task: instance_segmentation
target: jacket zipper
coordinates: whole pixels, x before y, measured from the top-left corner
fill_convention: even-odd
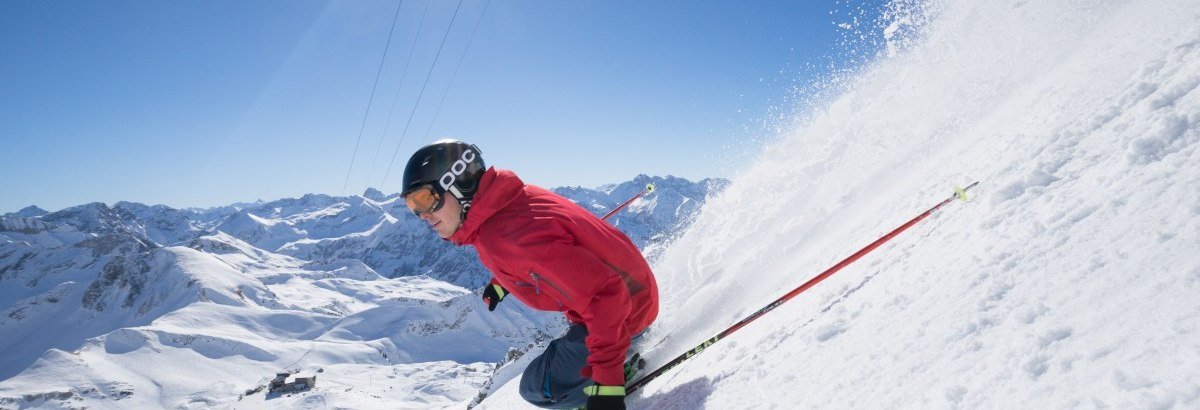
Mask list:
[[[531,271],[530,274],[531,277],[535,286],[535,292],[540,293],[540,283],[544,282],[559,293],[569,301],[571,300],[571,296],[567,293],[560,287],[553,282]]]
[[[571,296],[562,289],[550,281],[530,270],[530,276],[533,282],[536,295],[541,293],[540,283],[544,281],[552,288],[559,292],[567,301],[571,300]],[[560,309],[566,309],[566,306],[561,301],[555,300]]]
[[[539,294],[540,296],[541,291],[539,277],[537,274],[531,271],[530,273],[531,281],[535,289],[535,294]]]

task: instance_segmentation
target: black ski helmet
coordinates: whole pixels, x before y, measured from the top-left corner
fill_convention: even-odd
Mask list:
[[[475,145],[452,139],[442,139],[420,148],[410,157],[403,174],[402,196],[427,184],[432,185],[436,191],[444,197],[447,192],[456,197],[463,206],[464,212],[470,207],[470,203],[478,188],[486,167],[480,151]]]

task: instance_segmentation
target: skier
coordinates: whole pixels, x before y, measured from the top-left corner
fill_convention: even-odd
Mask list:
[[[528,402],[542,408],[574,408],[585,405],[588,410],[624,409],[625,357],[633,337],[643,332],[656,318],[658,309],[658,290],[653,274],[639,250],[624,234],[569,200],[540,187],[525,184],[514,172],[486,167],[478,147],[457,140],[440,140],[415,151],[404,170],[402,195],[409,209],[432,226],[439,236],[459,246],[472,244],[493,276],[481,295],[490,312],[510,294],[534,309],[563,312],[571,325],[566,335],[549,343],[545,351],[524,370],[519,391]]]

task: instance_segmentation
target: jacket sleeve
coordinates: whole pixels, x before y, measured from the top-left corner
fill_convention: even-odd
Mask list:
[[[630,336],[624,324],[631,310],[631,303],[628,291],[622,278],[606,263],[589,250],[577,244],[572,236],[562,227],[555,223],[548,223],[546,227],[524,236],[516,245],[521,247],[525,254],[531,255],[529,262],[530,274],[535,275],[541,292],[553,292],[555,298],[566,307],[580,315],[588,331],[586,342],[589,352],[588,367],[583,370],[584,374],[590,373],[593,381],[603,385],[624,385],[624,358],[630,344]]]

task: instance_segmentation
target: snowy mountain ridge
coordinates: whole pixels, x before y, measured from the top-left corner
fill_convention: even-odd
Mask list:
[[[0,217],[0,326],[0,405],[182,407],[237,402],[239,392],[265,382],[260,379],[284,368],[340,368],[346,378],[403,371],[399,366],[436,363],[447,372],[478,372],[478,378],[445,381],[447,394],[387,390],[389,397],[460,401],[472,398],[491,370],[482,364],[502,360],[511,348],[526,349],[561,329],[561,318],[515,306],[494,314],[478,315],[479,297],[471,292],[488,278],[471,251],[457,249],[438,239],[395,198],[367,191],[384,202],[358,196],[340,198],[323,195],[199,210],[121,202],[111,206],[93,203],[44,214],[29,209]],[[701,202],[723,183],[719,180],[691,181],[645,177],[603,191],[574,188],[584,206],[603,211],[624,200],[620,186],[656,182],[659,188],[643,202],[661,195],[671,207],[641,206],[616,218],[644,235],[642,241],[663,240],[699,208],[683,203]],[[184,361],[225,382],[217,387],[173,374]],[[460,340],[477,340],[469,349],[452,348]],[[453,279],[471,287],[445,282]],[[641,214],[667,213],[666,217]]]

